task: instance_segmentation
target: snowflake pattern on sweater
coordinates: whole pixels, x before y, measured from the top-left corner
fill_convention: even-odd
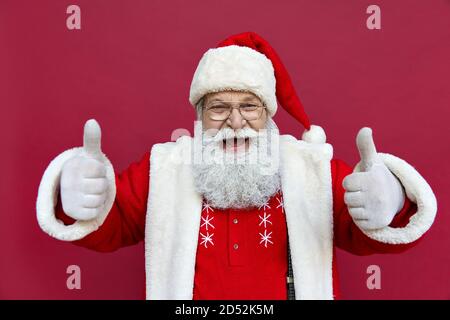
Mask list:
[[[274,195],[264,204],[256,209],[254,209],[250,212],[257,213],[258,221],[255,236],[258,237],[259,243],[262,247],[267,248],[271,245],[274,245],[273,214],[275,213],[284,215],[283,197],[281,191],[279,191]],[[214,218],[215,219],[218,214],[223,214],[230,210],[222,210],[213,207],[204,199],[202,203],[202,210],[199,237],[199,245],[207,249],[214,246],[214,229],[216,229]],[[250,214],[248,210],[242,210],[241,214]],[[238,223],[238,218],[234,218],[234,223]]]

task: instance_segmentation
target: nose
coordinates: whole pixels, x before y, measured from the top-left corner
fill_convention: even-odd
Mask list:
[[[233,108],[229,117],[226,121],[227,125],[230,127],[235,130],[243,128],[246,124],[247,122],[242,116],[237,108]]]

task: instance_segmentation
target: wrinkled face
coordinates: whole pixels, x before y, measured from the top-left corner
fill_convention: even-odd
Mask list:
[[[258,97],[252,93],[232,91],[224,91],[216,93],[211,93],[206,95],[203,100],[202,119],[203,130],[207,130],[211,129],[216,130],[227,128],[237,131],[244,128],[249,128],[258,131],[265,128],[268,118],[267,111]],[[248,139],[236,139],[227,150],[234,151],[244,146],[247,151],[249,143]],[[231,111],[228,111],[228,107],[232,107]]]

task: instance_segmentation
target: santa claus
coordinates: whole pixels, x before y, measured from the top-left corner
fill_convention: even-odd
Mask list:
[[[390,154],[377,153],[369,127],[361,129],[356,140],[362,161],[353,169],[333,156],[333,149],[321,128],[310,124],[285,68],[273,48],[257,34],[250,32],[232,36],[206,52],[201,59],[192,80],[189,99],[199,115],[193,138],[184,135],[174,142],[156,144],[137,162],[117,176],[110,162],[100,149],[100,127],[94,119],[85,123],[83,147],[67,150],[55,158],[46,169],[39,187],[37,202],[37,218],[41,229],[53,237],[105,253],[145,240],[146,280],[146,297],[151,299],[334,299],[338,295],[335,256],[336,247],[357,255],[401,252],[413,246],[432,225],[436,212],[436,199],[429,185],[411,165]],[[278,109],[276,101],[306,128],[301,141],[290,135],[280,135],[272,118]]]

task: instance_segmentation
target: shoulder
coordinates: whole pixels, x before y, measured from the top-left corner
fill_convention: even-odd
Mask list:
[[[283,156],[288,157],[309,157],[316,160],[324,160],[331,161],[333,154],[333,148],[331,144],[325,143],[313,143],[298,139],[291,135],[280,135],[280,149]]]
[[[332,170],[339,171],[351,172],[354,169],[344,161],[340,159],[333,158],[331,161],[331,164]]]
[[[178,164],[182,162],[186,162],[192,154],[193,149],[193,138],[188,136],[183,136],[174,141],[154,144],[151,149],[150,154],[150,161],[152,164],[152,166],[161,164]]]
[[[157,143],[152,146],[151,150],[151,154],[156,153],[168,153],[183,149],[184,148],[191,145],[193,140],[193,138],[189,136],[181,136],[175,141],[176,142],[172,141],[161,143]]]

